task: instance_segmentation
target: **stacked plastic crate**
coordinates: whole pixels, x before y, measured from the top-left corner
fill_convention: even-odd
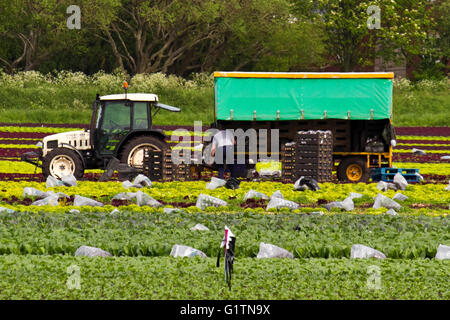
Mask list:
[[[173,161],[172,156],[172,150],[169,148],[164,150],[156,150],[146,149],[144,153],[144,170],[148,177],[153,181],[161,181],[165,182],[172,181],[186,181],[190,180],[190,165],[183,157],[182,150],[177,156],[179,157],[178,161]]]
[[[161,150],[144,149],[144,174],[152,181],[163,181],[163,151]]]
[[[299,131],[294,142],[285,143],[281,146],[282,180],[285,183],[293,183],[302,176],[312,178],[320,182],[330,182],[332,179],[333,155],[333,137],[331,131],[319,131]]]
[[[284,183],[294,183],[295,181],[295,169],[294,165],[295,151],[295,142],[290,142],[281,145],[281,156],[282,170],[281,181]]]
[[[294,165],[295,177],[297,179],[302,176],[312,178],[320,182],[330,182],[332,179],[333,153],[333,139],[332,132],[328,130],[324,131],[319,130],[317,131],[299,131],[296,136],[295,143],[295,161]]]

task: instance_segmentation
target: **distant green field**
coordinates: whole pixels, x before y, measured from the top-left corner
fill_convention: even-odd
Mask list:
[[[65,87],[57,88],[46,85],[41,87],[25,88],[0,88],[0,114],[1,122],[20,123],[61,123],[90,124],[92,105],[97,93],[104,95],[108,94],[121,93],[120,86],[117,91],[109,92],[89,87],[79,87],[69,88]],[[182,113],[173,113],[166,111],[158,112],[152,123],[159,125],[193,125],[193,121],[202,121],[204,125],[209,125],[213,120],[213,100],[213,88],[199,88],[197,89],[162,89],[152,92],[158,94],[160,102],[182,108]]]
[[[396,126],[450,126],[450,118],[449,114],[450,108],[450,97],[449,90],[441,91],[434,91],[420,90],[409,92],[395,90],[393,98],[393,121]]]
[[[102,74],[89,77],[83,74],[63,72],[54,77],[45,76],[34,72],[11,76],[0,73],[0,112],[1,122],[64,123],[89,123],[91,115],[91,107],[97,93],[103,95],[123,92],[121,85],[126,76]],[[208,126],[214,120],[214,94],[212,76],[204,74],[196,75],[193,79],[188,80],[174,76],[167,76],[160,74],[138,75],[130,79],[130,92],[145,92],[158,94],[161,102],[182,108],[182,113],[160,112],[154,119],[154,124],[167,125],[193,125],[194,121],[201,121]],[[414,85],[405,80],[397,83],[394,87],[393,111],[394,126],[449,126],[448,113],[450,106],[449,85],[447,81],[424,81]]]

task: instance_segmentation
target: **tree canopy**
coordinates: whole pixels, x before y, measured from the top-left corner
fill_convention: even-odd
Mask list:
[[[110,72],[118,68],[130,74],[161,72],[186,76],[194,72],[210,72],[218,69],[268,71],[320,71],[333,66],[342,71],[355,71],[373,64],[375,58],[380,57],[388,61],[420,56],[421,68],[430,69],[425,61],[439,61],[440,71],[448,62],[448,2],[442,0],[431,2],[424,0],[374,0],[369,2],[357,0],[100,0],[44,0],[40,1],[24,0],[0,1],[0,68],[10,73],[20,70],[38,70],[42,72],[57,70],[82,71],[89,74],[102,70]],[[69,29],[66,23],[69,16],[67,9],[72,4],[81,8],[81,29]],[[377,11],[372,8],[377,8],[380,25],[376,28],[368,28],[368,22]]]

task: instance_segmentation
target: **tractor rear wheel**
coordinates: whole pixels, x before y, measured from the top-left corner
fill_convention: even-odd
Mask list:
[[[125,163],[128,165],[137,169],[144,169],[144,150],[147,148],[158,151],[167,149],[169,146],[166,142],[156,137],[152,136],[141,136],[134,138],[130,139],[123,148],[120,154],[119,158],[121,163]]]
[[[343,159],[340,163],[337,170],[337,176],[339,181],[359,183],[360,182],[369,182],[369,175],[370,171],[367,167],[366,163],[363,158],[357,157],[349,157]]]
[[[46,178],[50,175],[56,178],[60,179],[64,176],[72,174],[77,179],[81,179],[84,174],[84,169],[82,160],[76,152],[67,148],[56,148],[51,151],[44,157],[42,165],[42,171],[45,178]]]

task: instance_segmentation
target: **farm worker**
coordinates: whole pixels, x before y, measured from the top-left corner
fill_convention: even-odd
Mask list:
[[[219,177],[221,179],[225,178],[224,177],[225,166],[228,165],[230,169],[231,175],[232,177],[236,178],[236,167],[234,159],[234,146],[236,143],[234,136],[231,130],[221,130],[214,135],[212,144],[211,155],[214,159],[218,167]]]
[[[389,144],[393,146],[391,147],[395,147],[396,145],[396,135],[394,127],[393,127],[390,123],[386,125],[382,133],[382,137],[386,144],[389,145]]]

